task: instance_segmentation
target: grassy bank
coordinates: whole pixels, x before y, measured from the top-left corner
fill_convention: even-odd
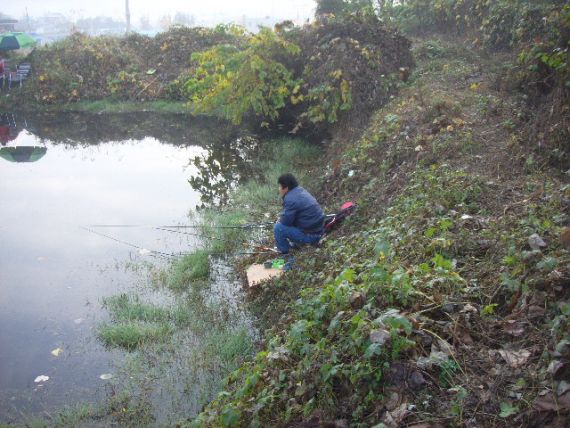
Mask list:
[[[201,405],[206,403],[221,386],[221,381],[244,360],[251,356],[256,335],[248,318],[238,308],[236,290],[240,285],[237,281],[211,287],[211,282],[228,280],[224,278],[215,278],[210,268],[217,263],[216,259],[244,249],[244,245],[252,239],[251,230],[225,227],[239,225],[265,218],[265,208],[270,214],[270,218],[275,218],[280,208],[276,188],[277,176],[284,171],[293,171],[304,179],[307,175],[307,163],[313,162],[318,150],[298,140],[282,139],[269,142],[256,161],[254,177],[232,193],[230,203],[222,209],[204,209],[196,219],[201,225],[200,233],[204,236],[200,248],[191,254],[173,262],[169,269],[157,275],[157,282],[161,288],[172,291],[175,301],[172,306],[166,307],[144,302],[140,297],[123,295],[110,297],[103,302],[110,313],[112,321],[99,327],[99,337],[110,346],[120,346],[139,355],[138,359],[144,368],[150,356],[159,360],[166,359],[173,353],[187,355],[180,348],[190,343],[193,349],[183,362],[176,358],[181,366],[169,370],[167,378],[172,381],[171,389],[180,379],[191,390],[198,391],[194,406],[181,406],[194,414]],[[160,381],[160,389],[170,382]],[[183,370],[194,375],[182,374]],[[173,374],[184,368],[179,375]],[[184,393],[178,399],[183,400]]]
[[[563,234],[567,233],[569,188],[563,172],[546,166],[538,154],[530,152],[521,137],[527,113],[521,100],[493,84],[509,64],[507,56],[485,59],[459,45],[433,39],[416,45],[418,68],[407,87],[384,108],[376,112],[363,136],[355,141],[337,141],[329,173],[324,177],[321,192],[331,201],[357,200],[360,208],[340,232],[328,238],[324,246],[297,255],[298,270],[264,286],[251,299],[267,331],[262,351],[228,378],[227,386],[191,426],[398,426],[422,423],[434,426],[495,426],[563,424],[568,412],[563,372],[548,369],[567,362],[569,299],[570,258]]]
[[[17,111],[26,112],[51,112],[82,113],[104,114],[125,113],[151,112],[161,114],[190,114],[187,103],[174,101],[158,101],[136,102],[105,100],[99,100],[95,101],[82,101],[69,104],[47,105],[37,104],[32,102],[16,105]],[[0,108],[6,111],[12,111],[13,106],[9,97],[0,97]]]
[[[197,232],[202,235],[202,242],[193,253],[173,261],[163,268],[147,266],[149,283],[140,290],[104,298],[102,302],[109,314],[109,320],[99,325],[96,334],[106,346],[122,348],[126,353],[126,362],[115,369],[109,384],[110,395],[104,403],[67,409],[53,416],[51,420],[28,420],[25,425],[38,427],[51,426],[73,426],[96,423],[142,426],[170,425],[189,415],[197,415],[203,405],[207,404],[222,387],[224,379],[244,362],[252,358],[259,336],[252,317],[242,307],[241,283],[228,268],[232,252],[243,251],[252,240],[261,237],[248,229],[216,227],[240,225],[261,219],[275,218],[280,208],[276,186],[277,176],[284,171],[292,171],[305,182],[310,182],[307,171],[318,153],[316,148],[294,139],[279,139],[268,143],[259,153],[252,178],[232,192],[230,203],[222,209],[217,208],[205,209],[192,218],[202,226]],[[164,298],[149,298],[157,293]]]
[[[508,55],[482,56],[463,46],[434,38],[415,44],[416,69],[401,92],[375,114],[359,139],[333,141],[318,163],[297,143],[286,139],[265,146],[252,179],[234,192],[227,207],[202,212],[204,248],[155,276],[159,287],[172,290],[177,304],[159,307],[134,296],[115,296],[105,301],[113,319],[110,326],[144,327],[140,336],[126,335],[123,346],[132,352],[124,373],[131,381],[121,387],[126,411],[107,410],[107,417],[134,425],[157,424],[148,411],[152,396],[150,378],[161,379],[165,393],[178,400],[171,415],[183,415],[180,426],[441,426],[564,426],[568,416],[568,327],[570,320],[568,229],[570,192],[564,171],[551,167],[540,150],[531,150],[522,135],[530,114],[521,98],[498,83],[513,65]],[[239,318],[241,312],[219,302],[220,289],[209,295],[212,257],[243,247],[252,238],[248,230],[215,228],[275,218],[279,207],[275,191],[276,174],[289,169],[330,208],[350,199],[358,202],[358,211],[318,248],[305,249],[296,254],[296,269],[249,294],[250,307],[264,332],[262,341],[253,341]],[[171,363],[172,355],[191,348],[191,353],[181,355],[185,363]],[[159,337],[150,333],[163,324],[171,328]],[[171,380],[182,380],[186,390],[180,394]],[[200,398],[185,392],[201,387]],[[204,402],[216,397],[194,418]],[[184,308],[179,319],[178,303]]]
[[[189,114],[189,110],[187,104],[183,102],[169,101],[126,102],[108,101],[103,100],[101,101],[84,101],[71,104],[67,104],[54,108],[55,111],[72,112],[103,113],[120,113],[145,112],[150,112],[168,114]],[[49,112],[51,107],[47,107]]]

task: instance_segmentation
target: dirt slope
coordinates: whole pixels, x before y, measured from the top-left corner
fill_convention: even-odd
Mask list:
[[[251,299],[269,332],[264,347],[254,362],[230,377],[227,394],[221,394],[199,418],[206,425],[230,424],[316,427],[375,426],[426,428],[448,426],[568,426],[570,407],[570,338],[568,325],[570,313],[570,259],[569,254],[570,194],[567,177],[559,170],[550,167],[522,136],[523,127],[532,115],[517,96],[499,84],[511,58],[498,56],[484,57],[462,46],[439,40],[416,42],[417,71],[396,97],[375,114],[359,141],[334,140],[329,150],[326,171],[322,180],[322,198],[331,211],[347,199],[357,201],[359,208],[342,229],[327,237],[321,249],[306,249],[295,256],[300,268],[259,290]]]

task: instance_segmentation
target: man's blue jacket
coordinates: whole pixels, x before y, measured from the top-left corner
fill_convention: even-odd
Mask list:
[[[279,222],[286,226],[293,226],[302,230],[306,233],[322,233],[325,214],[314,197],[302,187],[298,186],[286,192],[283,198],[283,210]]]

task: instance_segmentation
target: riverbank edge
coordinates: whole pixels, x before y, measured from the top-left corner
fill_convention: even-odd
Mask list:
[[[256,356],[228,378],[227,386],[194,422],[184,421],[181,426],[245,426],[256,421],[262,425],[363,426],[425,423],[429,426],[462,426],[469,421],[480,426],[508,426],[513,423],[544,424],[539,417],[557,418],[550,409],[535,410],[534,401],[548,405],[549,389],[549,361],[562,361],[554,350],[563,339],[569,311],[567,292],[559,291],[570,262],[562,242],[564,199],[570,197],[558,171],[546,165],[521,137],[527,113],[514,94],[507,95],[492,84],[509,59],[495,58],[484,61],[467,48],[428,39],[415,48],[419,66],[406,88],[373,116],[362,138],[333,144],[313,174],[321,199],[330,206],[349,198],[359,203],[357,214],[319,248],[299,254],[299,270],[266,284],[250,295],[250,303],[268,330]],[[549,244],[532,251],[527,241],[534,231]],[[371,372],[350,372],[355,361]],[[526,358],[523,370],[513,358]],[[386,317],[388,307],[398,311]],[[381,281],[372,276],[389,274]]]
[[[386,106],[376,111],[360,137],[332,142],[319,165],[317,197],[330,207],[352,199],[359,209],[335,235],[326,238],[320,249],[309,248],[295,254],[297,269],[250,292],[250,303],[266,331],[263,345],[254,360],[245,364],[228,378],[227,386],[196,420],[184,422],[181,426],[359,426],[398,426],[423,423],[462,426],[467,420],[482,426],[507,426],[515,419],[532,425],[564,420],[554,396],[537,405],[552,383],[547,366],[562,361],[560,351],[570,339],[566,331],[570,306],[561,285],[570,267],[570,259],[562,241],[568,219],[563,203],[570,195],[562,171],[542,158],[525,140],[525,124],[532,115],[520,94],[496,85],[516,60],[508,54],[488,57],[461,44],[434,38],[417,42],[414,48],[418,66],[409,80]],[[525,354],[526,371],[508,359],[505,369],[498,355]],[[520,332],[503,331],[508,322],[534,327]],[[531,241],[535,235],[548,242],[538,253]],[[537,317],[527,312],[530,301],[544,308]]]
[[[48,113],[80,113],[103,114],[113,114],[147,112],[162,114],[186,114],[193,117],[198,117],[192,113],[186,102],[168,101],[155,101],[139,102],[117,101],[108,99],[106,100],[82,101],[73,103],[54,105],[30,104],[23,104],[10,105],[10,101],[9,97],[2,97],[0,100],[0,109],[7,112],[15,111],[25,113],[31,112]]]

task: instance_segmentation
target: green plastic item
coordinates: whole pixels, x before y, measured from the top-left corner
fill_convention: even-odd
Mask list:
[[[282,258],[277,258],[273,260],[272,264],[272,268],[277,269],[281,269],[285,264],[285,260]]]

